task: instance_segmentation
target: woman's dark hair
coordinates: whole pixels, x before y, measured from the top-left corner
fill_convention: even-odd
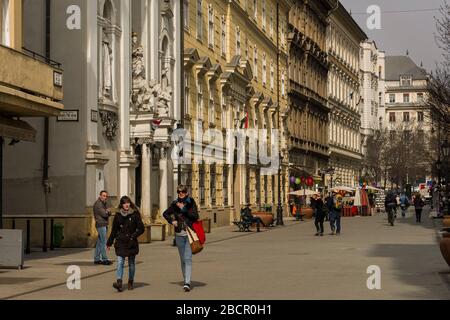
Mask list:
[[[130,207],[132,208],[134,212],[140,215],[141,215],[140,212],[139,208],[134,204],[128,196],[122,196],[120,200],[119,207],[119,209],[123,209],[123,204],[128,203],[130,203]]]

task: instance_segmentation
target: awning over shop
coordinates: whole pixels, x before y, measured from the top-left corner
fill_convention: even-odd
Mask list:
[[[25,122],[21,120],[15,120],[7,118],[0,117],[0,135],[1,137],[13,139],[22,141],[35,142],[36,138],[36,130],[32,126]]]

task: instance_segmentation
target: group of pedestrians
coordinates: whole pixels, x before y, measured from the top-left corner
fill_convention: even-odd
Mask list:
[[[410,201],[406,194],[397,195],[394,191],[389,191],[385,198],[385,209],[388,216],[388,223],[393,227],[397,212],[397,207],[400,207],[402,218],[406,217],[407,210],[411,204],[414,206],[415,211],[416,223],[421,223],[422,212],[425,205],[425,203],[420,194],[421,193],[416,193]]]
[[[146,231],[142,220],[140,211],[128,196],[123,196],[120,200],[118,210],[115,214],[113,219],[111,232],[107,239],[109,220],[112,214],[107,208],[107,203],[108,195],[107,191],[101,191],[98,198],[93,207],[95,221],[98,234],[94,257],[94,264],[99,265],[111,265],[112,263],[108,258],[107,253],[113,245],[117,259],[116,281],[113,283],[113,287],[119,292],[123,292],[123,277],[125,260],[128,259],[129,274],[128,275],[128,290],[133,290],[136,267],[136,257],[139,253],[139,243],[138,238]],[[199,219],[198,211],[196,203],[194,199],[188,195],[188,190],[186,186],[180,185],[177,190],[178,197],[169,206],[163,214],[168,223],[174,226],[176,238],[176,243],[180,257],[181,269],[184,281],[183,290],[188,293],[191,289],[192,259],[192,252],[187,233],[187,227],[192,228],[193,223]]]
[[[310,205],[314,212],[316,232],[315,236],[323,236],[324,232],[324,220],[330,220],[331,235],[340,235],[341,231],[341,216],[343,205],[342,196],[337,193],[333,193],[323,200],[320,195],[316,195],[311,198],[311,203]]]

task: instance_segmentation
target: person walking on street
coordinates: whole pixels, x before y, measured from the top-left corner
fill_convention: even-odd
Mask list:
[[[402,194],[400,198],[400,205],[401,209],[402,217],[405,217],[406,215],[406,210],[408,209],[409,203],[408,197],[404,194]]]
[[[421,223],[421,219],[422,211],[424,206],[424,202],[420,195],[418,193],[414,199],[414,204],[416,215],[416,223]]]
[[[335,197],[331,197],[331,200],[329,200],[330,216],[331,235],[340,235],[341,230],[341,226],[340,222],[341,218],[341,213],[343,206],[342,196],[338,194],[337,193]]]
[[[179,252],[182,272],[184,280],[184,284],[183,288],[185,292],[189,292],[191,288],[192,260],[192,252],[186,230],[187,227],[192,228],[193,223],[199,219],[197,205],[194,199],[188,195],[187,186],[181,185],[177,187],[178,198],[171,203],[168,209],[164,211],[163,216],[169,223],[175,227],[176,243]]]
[[[123,281],[123,273],[125,260],[128,256],[129,275],[128,280],[128,290],[133,290],[134,279],[135,275],[135,258],[139,251],[138,237],[144,233],[145,228],[139,211],[128,196],[124,196],[120,199],[119,212],[115,214],[111,233],[107,243],[108,250],[114,244],[116,254],[118,259],[116,275],[117,280],[112,286],[120,292],[124,289],[122,287]]]
[[[392,224],[390,225],[393,226],[394,224],[395,215],[395,211],[397,204],[397,202],[395,194],[391,191],[389,191],[385,198],[385,209],[388,215],[388,223]]]
[[[96,243],[94,259],[94,264],[98,265],[101,264],[106,265],[110,265],[113,263],[107,258],[106,247],[109,217],[112,216],[110,212],[107,208],[107,201],[108,195],[107,191],[104,190],[100,192],[99,197],[93,206],[93,210],[95,222],[95,226],[98,234],[98,238]]]
[[[324,204],[320,196],[320,194],[315,200],[316,213],[315,218],[315,224],[317,232],[315,235],[318,236],[323,236],[324,230],[324,226],[323,226],[325,215]]]

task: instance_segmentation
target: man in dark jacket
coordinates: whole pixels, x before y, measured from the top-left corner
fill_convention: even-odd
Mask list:
[[[260,232],[260,225],[266,226],[262,220],[261,217],[253,215],[251,212],[250,204],[246,204],[246,205],[241,211],[241,215],[243,219],[247,219],[246,220],[251,222],[252,224],[255,223],[257,227],[257,232]]]
[[[108,193],[104,190],[100,192],[99,197],[95,203],[93,207],[96,228],[98,233],[98,237],[95,250],[94,263],[95,264],[111,265],[113,262],[109,261],[106,252],[106,248],[108,221],[109,217],[111,214],[107,208],[107,203]]]
[[[392,227],[394,224],[395,215],[395,211],[397,206],[397,202],[395,193],[393,191],[389,191],[385,198],[385,209],[388,215],[388,223],[390,223]]]
[[[192,252],[186,230],[188,226],[192,229],[193,223],[199,219],[198,209],[195,200],[188,195],[187,186],[181,185],[177,187],[178,198],[172,202],[167,210],[163,214],[164,218],[172,225],[175,227],[176,243],[179,253],[181,262],[181,266],[184,279],[184,285],[183,289],[188,293],[191,289],[192,259]]]
[[[315,235],[318,236],[323,236],[324,231],[324,227],[323,225],[325,216],[324,205],[324,204],[320,196],[320,194],[315,200],[315,207],[316,211],[315,218],[315,224],[317,232]]]

